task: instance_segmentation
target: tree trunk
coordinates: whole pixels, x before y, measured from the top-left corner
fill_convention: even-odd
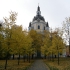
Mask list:
[[[54,61],[53,52],[52,53],[52,61]]]
[[[25,54],[24,56],[24,63],[25,61]]]
[[[29,54],[29,64],[30,62],[30,52]]]
[[[7,65],[8,57],[9,52],[7,52],[6,57],[5,68],[6,69],[7,69]]]
[[[27,55],[27,62],[28,60],[28,53]]]
[[[13,61],[14,59],[14,53],[13,55]]]
[[[58,66],[59,64],[59,50],[58,52]]]
[[[20,59],[20,55],[19,53],[18,60],[18,66],[19,64]]]
[[[55,57],[56,59],[56,54]]]
[[[6,70],[7,68],[7,57],[6,57],[5,68]]]

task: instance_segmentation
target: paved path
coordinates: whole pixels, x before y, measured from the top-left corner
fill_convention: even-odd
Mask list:
[[[33,64],[28,70],[48,70],[48,69],[45,63],[41,60],[36,60]]]

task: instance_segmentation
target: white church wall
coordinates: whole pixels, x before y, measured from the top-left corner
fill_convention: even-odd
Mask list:
[[[35,21],[33,22],[32,23],[31,28],[39,32],[39,31],[42,32],[44,31],[44,27],[45,27],[45,31],[46,30],[50,28],[46,28],[46,22],[40,21],[41,22]],[[40,29],[38,29],[38,26],[40,26]]]

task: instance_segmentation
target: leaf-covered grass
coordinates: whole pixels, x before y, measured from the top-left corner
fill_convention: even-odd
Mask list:
[[[54,61],[46,59],[47,60],[44,60],[47,65],[50,69],[51,70],[70,70],[70,57],[67,58],[63,57],[65,58],[60,58],[59,64],[58,66],[58,62],[57,58],[55,59],[54,60]]]
[[[26,70],[26,68],[28,68],[34,61],[35,60],[31,60],[30,64],[28,61],[24,62],[23,60],[20,60],[19,66],[18,64],[18,60],[8,60],[7,69],[6,70]],[[0,70],[5,70],[5,67],[4,68],[5,64],[5,60],[0,60]]]

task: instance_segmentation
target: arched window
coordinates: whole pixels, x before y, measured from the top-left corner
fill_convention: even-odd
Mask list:
[[[40,29],[40,26],[38,24],[38,29]]]

